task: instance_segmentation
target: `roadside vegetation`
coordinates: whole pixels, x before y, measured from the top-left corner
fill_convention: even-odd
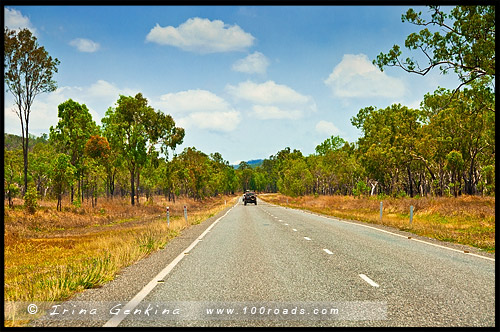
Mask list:
[[[386,54],[381,53],[374,62],[381,70],[390,65],[421,76],[432,70],[456,73],[461,83],[455,90],[440,88],[425,95],[419,109],[397,104],[379,108],[367,105],[351,118],[351,124],[361,131],[357,142],[349,142],[334,133],[315,148],[315,153],[306,156],[299,150],[286,147],[265,159],[256,168],[243,161],[236,170],[219,152],[207,154],[190,146],[179,152],[174,149],[183,143],[185,131],[176,125],[172,116],[152,107],[142,93],[131,96],[118,96],[115,104],[106,110],[100,124],[95,122],[87,106],[69,99],[57,107],[58,123],[38,138],[29,133],[28,121],[34,96],[57,89],[52,74],[57,73],[58,59],[52,59],[28,29],[4,31],[5,85],[16,99],[16,113],[21,122],[22,136],[4,134],[5,301],[43,301],[60,300],[86,288],[95,287],[111,280],[117,271],[161,247],[185,227],[181,206],[188,205],[191,224],[203,220],[223,209],[225,201],[246,190],[272,194],[266,197],[272,202],[311,210],[344,218],[379,223],[379,201],[384,200],[384,224],[408,231],[409,205],[415,206],[415,216],[411,231],[424,236],[471,245],[494,253],[495,216],[495,75],[495,6],[458,6],[442,11],[439,6],[430,6],[426,16],[409,9],[401,19],[423,29],[408,36],[405,45],[410,51],[422,51],[429,64],[418,64],[412,57],[402,61],[400,47],[396,45]],[[171,206],[172,222],[170,229],[166,229],[165,206]]]
[[[266,194],[259,197],[270,203],[301,209],[349,220],[355,220],[384,225],[423,236],[450,242],[473,246],[489,252],[495,253],[495,197],[462,196],[457,198],[451,197],[431,197],[399,198],[381,196],[377,197],[329,196],[311,196],[291,197],[278,194]],[[410,226],[410,206],[414,207],[413,221]],[[382,220],[380,220],[380,202],[384,203]]]
[[[221,211],[230,204],[234,203],[234,197],[228,196],[207,199],[202,202],[191,199],[180,199],[173,203],[162,197],[155,197],[153,202],[145,203],[138,207],[131,207],[128,200],[119,198],[102,202],[101,208],[96,210],[87,205],[59,211],[55,210],[56,201],[42,201],[37,211],[33,214],[26,213],[22,205],[14,205],[13,209],[6,209],[4,218],[5,222],[4,249],[5,266],[4,275],[4,301],[36,301],[47,302],[64,300],[85,289],[100,286],[113,279],[121,269],[162,248],[183,230],[191,225],[200,223]],[[6,324],[18,326],[28,323],[6,316]],[[166,214],[166,206],[170,207],[170,227],[167,227]],[[183,205],[188,206],[188,224],[184,218]]]

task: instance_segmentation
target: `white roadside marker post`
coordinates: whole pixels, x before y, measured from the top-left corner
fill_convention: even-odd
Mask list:
[[[184,215],[186,223],[187,226],[188,223],[187,211],[187,207],[185,204],[184,206]]]
[[[166,208],[167,214],[167,226],[169,229],[170,220],[170,216],[169,207]]]
[[[413,215],[413,211],[414,207],[412,206],[410,206],[410,226],[412,225]]]
[[[383,203],[381,200],[380,205],[380,221],[382,221],[383,209]]]

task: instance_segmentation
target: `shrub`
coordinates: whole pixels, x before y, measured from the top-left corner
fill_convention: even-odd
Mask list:
[[[36,188],[33,186],[29,186],[29,187],[24,196],[24,205],[26,209],[29,213],[34,214],[38,206],[37,200],[38,196]]]

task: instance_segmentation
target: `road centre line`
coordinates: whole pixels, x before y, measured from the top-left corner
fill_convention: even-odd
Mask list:
[[[216,220],[194,241],[169,264],[161,271],[140,291],[124,306],[122,311],[117,315],[106,322],[102,327],[117,327],[123,319],[124,319],[128,316],[123,313],[128,310],[132,311],[153,289],[157,285],[160,280],[164,280],[165,276],[170,273],[175,266],[185,257],[187,252],[190,252],[211,229],[234,208],[238,204],[234,204],[224,215],[220,217]]]
[[[308,237],[304,237],[305,240],[311,241],[312,240]]]
[[[311,213],[309,214],[327,219],[330,221],[336,221],[344,223],[351,224],[371,229],[389,234],[410,240],[419,242],[433,246],[453,251],[468,255],[477,257],[495,262],[495,259],[488,257],[471,253],[466,253],[462,250],[455,249],[421,240],[413,238],[409,239],[408,236],[402,235],[374,227],[367,225],[341,220],[337,218],[333,217],[329,217],[317,214]],[[303,210],[299,210],[293,209],[294,210],[304,212]]]
[[[324,251],[328,254],[333,255],[333,254],[334,253],[329,250],[325,248],[325,249],[322,250]]]
[[[372,280],[370,278],[363,274],[359,274],[360,277],[369,284],[374,287],[379,287],[379,285]]]

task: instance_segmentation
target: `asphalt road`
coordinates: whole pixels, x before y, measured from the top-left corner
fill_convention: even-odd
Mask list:
[[[56,321],[39,325],[160,326],[495,326],[495,261],[491,256],[464,252],[462,246],[455,246],[435,241],[424,241],[399,231],[344,221],[268,204],[259,199],[257,205],[244,205],[240,202],[195,231],[147,259],[117,280],[99,290],[92,290],[75,301],[100,301],[113,309],[106,309],[108,315],[100,320],[84,317],[79,321]]]

